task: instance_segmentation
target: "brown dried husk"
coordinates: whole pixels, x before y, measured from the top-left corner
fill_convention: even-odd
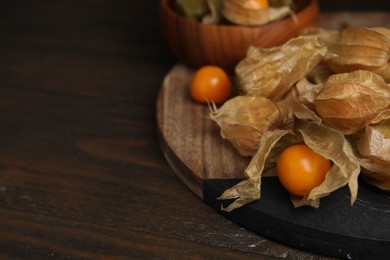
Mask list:
[[[390,117],[390,86],[386,84],[380,76],[369,71],[360,70],[348,73],[336,74],[330,76],[315,100],[315,108],[317,113],[326,125],[338,130],[347,135],[353,134],[364,128],[366,125],[379,123],[384,120]]]
[[[261,189],[261,179],[263,171],[266,166],[266,160],[271,152],[276,143],[285,136],[293,132],[290,130],[276,130],[274,131],[270,131],[264,132],[261,136],[258,149],[254,156],[252,158],[245,172],[246,179],[240,182],[234,186],[226,190],[218,199],[220,200],[235,199],[235,201],[225,208],[222,207],[222,210],[229,212],[244,205],[254,201],[260,199]]]
[[[223,5],[222,14],[227,20],[235,24],[242,25],[260,25],[268,23],[268,22],[283,18],[292,13],[292,12],[289,6],[283,6],[275,8],[271,7],[264,9],[259,9],[253,8],[248,4],[248,0],[224,0]]]
[[[316,97],[322,88],[324,84],[319,84],[315,85],[310,82],[305,78],[298,82],[295,86],[293,86],[284,99],[279,102],[284,104],[291,108],[295,117],[300,120],[305,121],[309,121],[319,123],[323,122],[317,115],[314,111],[314,102]],[[299,121],[295,123],[299,125]]]
[[[328,66],[322,63],[316,67],[311,71],[310,71],[306,77],[306,79],[310,82],[314,84],[318,84],[325,83],[330,76],[334,74],[335,74]]]
[[[217,24],[221,21],[222,15],[222,8],[223,0],[207,0],[207,3],[210,10],[210,12],[202,17],[202,23],[209,24]]]
[[[237,149],[242,156],[253,156],[258,149],[260,137],[263,132],[279,129],[293,129],[294,118],[291,110],[286,106],[282,104],[278,104],[270,100],[263,97],[237,96],[224,103],[222,107],[211,112],[210,117],[220,126],[221,136],[231,142],[233,146]]]
[[[356,145],[358,151],[360,164],[363,168],[362,173],[363,178],[369,183],[382,189],[386,190],[390,190],[390,120],[386,120],[380,124],[367,126],[364,131],[359,136]]]
[[[245,172],[245,180],[225,191],[218,199],[234,199],[233,203],[222,210],[230,211],[260,198],[262,176],[276,176],[275,164],[278,156],[283,149],[297,143],[304,143],[320,155],[332,161],[332,167],[323,183],[311,191],[306,197],[290,196],[294,207],[306,206],[319,207],[320,199],[343,186],[348,185],[351,195],[351,205],[356,200],[358,188],[358,180],[359,173],[369,183],[385,190],[390,190],[390,85],[386,84],[384,78],[387,74],[386,64],[378,65],[384,56],[373,54],[369,56],[370,48],[386,49],[382,44],[387,41],[386,37],[390,39],[390,30],[383,28],[371,28],[369,33],[364,27],[359,29],[343,30],[344,34],[333,31],[316,31],[304,37],[316,37],[321,46],[322,41],[333,44],[336,38],[342,44],[353,47],[354,51],[364,50],[360,57],[348,56],[348,48],[344,47],[337,49],[335,45],[331,47],[342,51],[347,73],[334,74],[334,64],[331,69],[320,62],[327,49],[324,44],[315,51],[305,58],[298,50],[306,44],[298,42],[303,36],[291,40],[296,41],[292,48],[283,49],[284,46],[266,49],[250,49],[246,58],[236,68],[238,83],[245,95],[262,96],[278,101],[278,105],[283,104],[291,110],[295,118],[293,129],[267,131],[256,137],[260,139],[258,149],[254,152],[255,145],[251,146],[252,159]],[[364,61],[365,68],[350,61]],[[362,43],[370,47],[365,50],[356,43]],[[299,76],[295,69],[304,71]],[[333,54],[327,53],[328,62]],[[309,66],[310,62],[318,58],[319,62],[314,62]],[[315,85],[308,80],[314,80]],[[390,53],[388,48],[386,56]]]
[[[327,61],[328,65],[337,73],[349,72],[357,70],[368,70],[382,76],[386,82],[390,81],[390,68],[389,64],[390,58],[390,30],[386,28],[374,28],[348,27],[340,32],[332,34],[331,36],[325,39],[328,48]]]
[[[378,159],[374,157],[370,157],[368,158],[359,158],[359,162],[363,170],[362,171],[362,178],[368,183],[381,189],[386,190],[390,190],[390,177],[389,172],[390,166],[390,162],[385,161]]]
[[[304,198],[310,203],[328,195],[332,192],[348,184],[351,196],[350,199],[351,206],[357,198],[358,186],[358,178],[360,171],[360,166],[356,157],[350,144],[343,134],[322,124],[310,124],[308,126],[298,130],[302,135],[305,143],[314,151],[327,159],[331,160],[333,164],[330,170],[327,174],[325,180],[322,184],[315,188]]]
[[[292,39],[283,45],[271,48],[255,48],[253,47],[249,49],[247,55],[236,67],[237,84],[243,94],[257,96],[263,96],[276,101],[280,100],[290,89],[294,84],[304,77],[315,67],[320,63],[326,53],[326,48],[323,43],[319,40],[318,36],[308,35],[310,36],[300,36]]]
[[[193,19],[199,19],[203,16],[209,12],[208,6],[206,0],[174,0],[176,1],[172,1],[174,9],[180,14],[181,14],[188,18]]]
[[[303,34],[308,35],[314,35],[318,36],[321,40],[325,41],[325,42],[329,40],[329,38],[340,32],[337,30],[332,30],[319,27],[311,27],[307,29],[306,29]]]
[[[291,130],[279,130],[267,132],[262,135],[260,141],[260,145],[258,150],[245,171],[246,179],[234,186],[226,190],[218,199],[222,200],[231,199],[236,200],[223,210],[230,211],[261,198],[261,178],[263,174],[263,170],[268,167],[267,163],[273,162],[267,158],[271,155],[279,154],[283,149],[288,147],[295,143],[303,142],[307,145],[314,151],[333,162],[331,169],[327,173],[325,181],[320,185],[312,190],[309,194],[304,197],[292,197],[293,206],[298,207],[308,205],[314,207],[318,207],[320,198],[327,196],[332,192],[348,184],[351,195],[351,205],[356,200],[358,188],[357,179],[360,171],[360,167],[358,162],[349,143],[341,133],[323,125],[315,123],[310,123],[298,130],[295,136]],[[275,148],[277,152],[273,151]]]

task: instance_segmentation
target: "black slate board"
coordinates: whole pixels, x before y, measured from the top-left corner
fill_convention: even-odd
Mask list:
[[[289,195],[281,186],[277,178],[263,178],[262,185],[262,199],[230,212],[221,211],[221,201],[216,199],[225,190],[240,181],[239,179],[231,180],[216,179],[206,180],[203,187],[204,201],[216,210],[243,226],[265,236],[285,243],[295,247],[327,255],[351,259],[389,259],[390,255],[390,192],[385,192],[360,181],[359,194],[355,203],[351,208],[348,188],[343,188],[322,199],[320,207],[316,209],[305,207],[294,209],[289,199]]]

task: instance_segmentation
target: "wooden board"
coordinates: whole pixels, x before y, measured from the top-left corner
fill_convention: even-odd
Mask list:
[[[159,95],[157,113],[158,123],[162,136],[164,151],[171,150],[189,169],[183,175],[183,169],[177,169],[177,174],[198,196],[202,198],[202,180],[208,179],[229,178],[238,178],[243,176],[242,173],[247,164],[247,160],[243,160],[231,146],[230,144],[219,138],[219,128],[210,120],[208,115],[210,110],[208,106],[194,102],[189,95],[188,87],[193,74],[192,70],[183,65],[176,65],[164,80],[163,86]]]
[[[179,178],[198,196],[209,205],[222,214],[245,227],[268,237],[296,247],[315,252],[333,256],[350,258],[367,257],[386,258],[390,253],[390,194],[360,182],[358,198],[352,208],[349,203],[350,200],[348,190],[343,188],[322,199],[319,210],[306,207],[294,209],[289,199],[289,195],[281,186],[276,178],[263,178],[262,185],[262,198],[257,201],[229,213],[220,211],[221,202],[216,199],[226,189],[232,186],[243,178],[243,173],[250,159],[241,157],[228,142],[222,139],[219,133],[219,129],[209,117],[209,109],[207,105],[195,103],[189,95],[188,87],[194,71],[179,63],[168,74],[163,82],[157,103],[157,118],[162,149],[169,163]]]

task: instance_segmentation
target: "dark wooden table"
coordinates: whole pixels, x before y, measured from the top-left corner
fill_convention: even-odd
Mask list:
[[[294,249],[260,236],[235,224],[215,212],[194,195],[175,175],[165,160],[159,146],[156,123],[155,103],[162,80],[176,61],[163,43],[158,28],[158,0],[131,1],[120,0],[66,1],[38,0],[34,1],[3,1],[0,10],[0,258],[33,259],[104,258],[109,257],[151,259],[243,259],[269,257],[296,259],[326,259],[326,257]]]

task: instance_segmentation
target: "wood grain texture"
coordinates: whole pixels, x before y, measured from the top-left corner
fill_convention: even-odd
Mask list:
[[[159,6],[155,0],[134,1],[116,0],[75,1],[21,0],[17,1],[3,1],[0,11],[0,253],[0,259],[104,259],[108,258],[137,259],[195,259],[215,259],[219,257],[242,259],[270,257],[286,259],[327,259],[324,257],[297,250],[257,235],[217,214],[199,199],[177,178],[165,159],[159,145],[156,120],[156,100],[164,78],[176,61],[163,42],[159,30]]]
[[[172,68],[172,69],[164,79],[162,88],[158,98],[157,107],[157,116],[158,126],[161,132],[164,152],[170,154],[166,156],[169,160],[182,160],[183,167],[178,161],[171,164],[180,168],[175,171],[181,179],[200,197],[202,197],[202,181],[206,179],[221,178],[237,178],[242,177],[245,169],[249,161],[241,157],[237,152],[230,144],[219,137],[219,127],[209,118],[210,107],[194,102],[189,94],[188,87],[195,71],[183,64],[179,64]]]
[[[216,254],[225,259],[253,259],[257,254],[239,252],[232,250],[226,250],[215,245],[202,245],[202,252],[192,245],[192,242],[180,239],[137,230],[132,230],[115,227],[105,226],[95,224],[56,218],[42,215],[38,217],[34,214],[5,210],[0,210],[0,226],[2,233],[2,242],[0,245],[0,257],[11,257],[14,259],[29,259],[34,258],[38,259],[55,258],[59,258],[64,259],[68,258],[101,259],[113,258],[140,259],[154,259],[161,258],[162,255],[167,258],[172,257],[179,257],[189,259],[207,258],[212,257]],[[170,245],[176,245],[179,249],[169,246]]]
[[[247,259],[261,256],[296,257],[311,255],[268,240],[240,227],[216,213],[191,193],[175,175],[165,160],[159,145],[156,120],[156,100],[163,79],[175,62],[159,35],[158,12],[159,5],[154,0],[134,1],[113,0],[73,1],[11,1],[3,2],[0,12],[0,125],[0,259],[100,259],[105,258],[146,259],[208,259],[219,257]]]

